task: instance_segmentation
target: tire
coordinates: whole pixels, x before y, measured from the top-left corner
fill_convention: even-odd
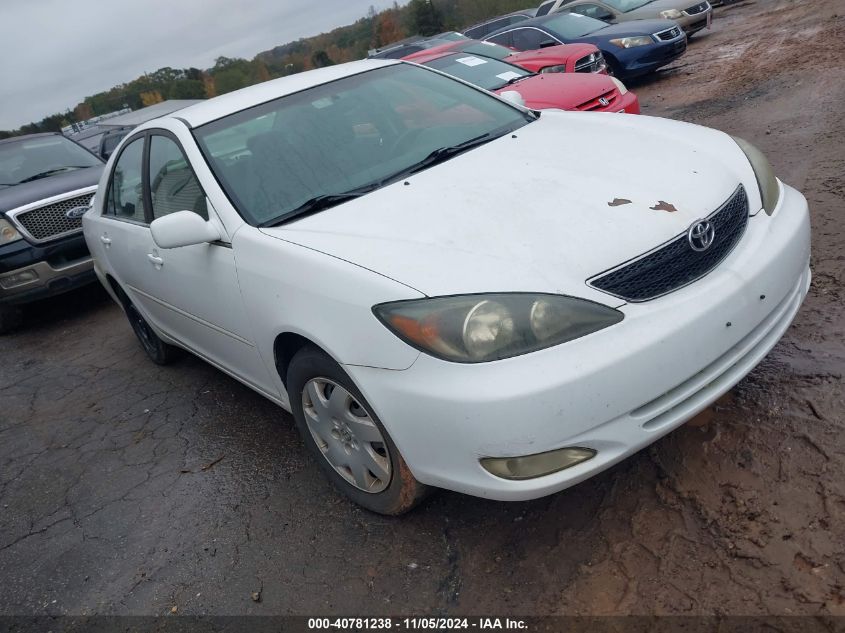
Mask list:
[[[293,415],[302,438],[326,475],[338,490],[360,506],[382,515],[400,515],[412,509],[425,498],[430,489],[416,480],[384,427],[351,379],[333,359],[315,347],[306,346],[295,354],[288,367],[286,383]]]
[[[22,324],[23,318],[22,311],[18,306],[12,305],[0,305],[0,336],[11,332],[16,329]]]
[[[125,308],[126,315],[133,330],[147,356],[155,363],[159,365],[167,365],[173,363],[181,354],[181,350],[162,341],[131,302],[125,301]]]

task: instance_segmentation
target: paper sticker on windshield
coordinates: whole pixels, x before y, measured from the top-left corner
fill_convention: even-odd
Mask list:
[[[487,63],[485,60],[475,57],[469,56],[471,57],[466,57],[457,59],[456,61],[467,66],[471,67],[481,65]]]
[[[321,109],[332,105],[332,99],[329,97],[325,97],[312,102],[312,106],[318,109]]]
[[[520,74],[512,71],[509,71],[496,75],[496,77],[504,81],[509,81],[513,79],[521,77]]]

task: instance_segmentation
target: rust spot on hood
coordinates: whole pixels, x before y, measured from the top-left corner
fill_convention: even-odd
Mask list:
[[[676,212],[677,208],[673,204],[660,200],[659,200],[657,204],[649,209],[660,211],[672,212]]]
[[[615,199],[607,203],[609,207],[614,207],[632,203],[632,201],[628,199],[618,198],[613,198]]]

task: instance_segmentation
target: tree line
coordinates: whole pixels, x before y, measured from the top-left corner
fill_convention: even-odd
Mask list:
[[[60,131],[62,127],[127,107],[136,109],[170,99],[200,99],[209,98],[257,83],[311,69],[364,58],[370,49],[379,48],[413,35],[430,36],[444,31],[458,30],[493,16],[521,9],[532,4],[531,0],[412,0],[401,7],[396,1],[390,8],[379,11],[372,5],[366,15],[353,23],[316,36],[300,39],[257,54],[253,59],[218,57],[210,69],[164,67],[84,99],[74,107],[22,126],[16,130],[0,130],[0,138],[40,132]]]

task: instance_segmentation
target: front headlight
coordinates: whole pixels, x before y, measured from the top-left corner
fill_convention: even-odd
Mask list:
[[[627,87],[625,86],[623,82],[615,77],[611,76],[610,78],[618,89],[621,95],[625,95],[628,91]]]
[[[516,356],[563,343],[597,331],[621,321],[625,317],[620,311],[588,300],[558,295],[526,293],[498,293],[478,295],[462,295],[385,303],[372,308],[375,314],[392,332],[411,345],[431,355],[448,361],[470,363],[484,362]]]
[[[20,234],[11,223],[4,219],[0,218],[0,245],[10,243],[22,239]]]
[[[653,39],[649,36],[635,36],[631,37],[627,37],[614,39],[609,40],[611,43],[617,46],[625,49],[642,46],[649,45],[654,43]]]
[[[780,185],[767,158],[758,148],[741,138],[732,136],[734,140],[747,157],[754,171],[760,190],[763,208],[768,215],[772,215],[778,203],[780,192]]]
[[[566,66],[564,63],[559,65],[549,66],[540,69],[540,73],[566,73]]]
[[[667,19],[677,19],[683,17],[683,13],[679,10],[675,9],[668,9],[670,10],[661,11],[660,14],[661,17]]]

